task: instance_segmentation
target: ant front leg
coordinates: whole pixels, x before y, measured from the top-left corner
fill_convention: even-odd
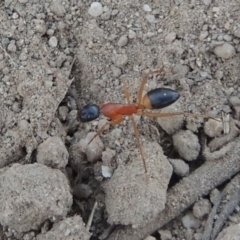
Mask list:
[[[107,125],[115,125],[121,123],[122,121],[123,120],[121,115],[117,115],[116,117],[115,115],[115,118],[108,122],[103,125],[92,138],[88,143],[89,144],[98,136],[103,132]]]

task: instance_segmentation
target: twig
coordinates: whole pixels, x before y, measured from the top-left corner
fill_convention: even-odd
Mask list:
[[[96,200],[95,202],[90,215],[86,226],[87,231],[89,231],[89,230],[91,226],[94,214],[98,203],[97,202]]]
[[[210,240],[211,238],[212,231],[214,223],[214,219],[217,213],[218,208],[221,200],[222,199],[222,195],[219,191],[214,202],[214,206],[211,211],[206,222],[205,227],[205,228],[202,239],[205,240]]]
[[[119,235],[121,240],[136,240],[143,239],[154,232],[158,230],[163,226],[176,217],[193,204],[198,198],[208,194],[213,189],[230,178],[234,175],[240,171],[240,163],[239,159],[240,151],[240,138],[238,137],[234,142],[230,142],[228,145],[229,150],[231,149],[227,156],[223,156],[216,161],[207,161],[199,168],[186,178],[185,178],[175,186],[171,189],[169,191],[165,208],[157,217],[153,219],[146,225],[136,229],[132,229],[129,225],[122,230],[116,229],[110,236],[107,240],[117,240],[116,236],[120,230],[121,231]]]
[[[240,175],[238,174],[237,176],[233,178],[231,182],[225,187],[224,192],[226,192],[225,197],[225,199],[222,198],[222,202],[226,202],[224,201],[228,198],[230,198],[224,205],[222,208],[222,210],[218,215],[218,217],[214,225],[214,226],[211,239],[215,239],[221,230],[226,220],[233,212],[236,207],[239,203],[240,199]]]

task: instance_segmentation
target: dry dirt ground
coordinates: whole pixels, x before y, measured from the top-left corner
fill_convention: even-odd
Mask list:
[[[165,1],[159,0],[140,1],[136,0],[107,0],[94,3],[84,0],[6,0],[0,2],[0,156],[0,239],[99,239],[122,240],[157,239],[168,240],[192,239],[196,240],[225,239],[240,239],[240,158],[239,118],[240,114],[240,0],[190,0],[186,1],[178,0]],[[181,96],[177,102],[161,112],[183,111],[212,117],[208,118],[186,116],[159,118],[136,117],[148,172],[144,173],[144,167],[131,122],[127,117],[120,125],[107,127],[102,134],[87,145],[93,134],[108,120],[102,116],[90,123],[79,123],[77,119],[78,109],[89,103],[124,102],[122,79],[126,81],[130,94],[135,102],[143,74],[162,68],[162,74],[150,74],[144,92],[159,87],[167,87],[178,91]]]

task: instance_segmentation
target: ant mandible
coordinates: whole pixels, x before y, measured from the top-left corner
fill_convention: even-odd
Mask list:
[[[151,71],[143,76],[142,82],[137,96],[137,103],[130,103],[130,95],[127,89],[125,79],[122,80],[124,91],[125,96],[128,104],[118,103],[108,103],[96,105],[97,104],[88,104],[83,107],[80,111],[78,116],[81,122],[89,122],[98,118],[100,114],[102,114],[107,117],[111,120],[101,127],[88,143],[88,144],[103,131],[108,124],[115,125],[121,123],[123,120],[123,116],[129,116],[132,122],[135,134],[140,151],[144,166],[145,172],[147,172],[146,160],[144,155],[142,146],[140,141],[139,132],[135,121],[132,115],[135,114],[140,116],[155,117],[166,117],[180,115],[188,115],[206,118],[210,118],[207,116],[181,112],[166,113],[146,112],[143,110],[150,109],[161,109],[170,105],[177,101],[180,96],[178,92],[168,88],[158,88],[148,91],[142,98],[144,87],[150,74],[159,74],[164,70],[162,69],[154,71]]]

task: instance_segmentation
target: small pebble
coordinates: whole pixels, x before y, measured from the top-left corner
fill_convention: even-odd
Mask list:
[[[126,46],[128,42],[128,39],[126,35],[122,35],[118,41],[117,45],[120,47]]]
[[[66,106],[60,106],[58,110],[59,114],[59,119],[63,121],[65,121],[67,117],[67,115],[69,111],[68,107]]]
[[[213,7],[212,10],[214,13],[219,14],[220,10],[220,8],[218,7]]]
[[[147,21],[150,23],[155,23],[155,16],[150,14],[146,16]]]
[[[54,36],[53,36],[49,39],[48,43],[50,47],[57,47],[58,43],[58,41],[56,37]]]
[[[115,77],[119,77],[121,74],[121,69],[113,65],[111,65],[111,69],[113,73],[114,78]]]
[[[142,240],[156,240],[156,238],[152,236],[149,236],[144,239]]]
[[[86,184],[80,183],[82,184],[78,184],[73,187],[73,195],[79,199],[87,199],[93,192],[90,186]]]
[[[2,38],[1,43],[2,43],[2,47],[4,47],[4,48],[8,46],[10,42],[9,38]]]
[[[198,138],[192,131],[188,130],[182,130],[177,133],[173,135],[172,140],[173,138],[173,143],[174,147],[182,158],[188,161],[192,161],[196,159],[199,154],[200,148],[200,146]]]
[[[110,178],[111,177],[113,172],[111,168],[107,166],[102,166],[102,176],[105,178]]]
[[[66,13],[66,11],[64,7],[61,2],[62,1],[52,1],[51,6],[50,4],[50,9],[52,13],[55,13],[53,14],[59,17],[64,17],[64,16]]]
[[[224,59],[228,59],[236,54],[235,48],[230,44],[229,43],[225,43],[221,45],[215,47],[213,51],[217,56]]]
[[[110,11],[108,11],[106,12],[101,15],[101,19],[105,20],[109,20],[111,16],[111,15]]]
[[[240,27],[238,27],[234,32],[233,34],[237,37],[240,38]]]
[[[49,137],[49,138],[39,145],[37,152],[37,162],[53,168],[57,168],[60,169],[65,168],[68,162],[69,154],[64,144],[61,139],[62,138],[56,137]]]
[[[231,96],[233,97],[230,97],[229,101],[231,105],[235,107],[236,106],[240,106],[240,101],[239,97],[235,96]]]
[[[91,132],[89,133],[88,133],[85,139],[81,139],[80,141],[80,145],[81,149],[87,156],[87,160],[90,162],[95,162],[101,158],[103,150],[104,150],[104,145],[102,141],[99,136],[98,136],[93,139],[91,143],[88,142],[93,138],[96,133],[92,132]]]
[[[170,32],[172,33],[167,34],[165,38],[165,43],[168,44],[172,43],[176,38],[176,36],[177,36],[175,32]]]
[[[224,40],[228,42],[232,41],[232,36],[227,34],[226,33],[223,37]]]
[[[239,223],[234,225],[233,225],[223,228],[223,229],[218,235],[216,239],[217,240],[239,240],[240,238],[240,225]]]
[[[8,51],[11,52],[16,52],[17,48],[15,44],[15,41],[11,41],[7,48]]]
[[[201,31],[199,36],[199,40],[202,41],[208,36],[208,31]]]
[[[190,214],[185,215],[182,219],[182,223],[185,228],[190,229],[188,228],[196,229],[200,227],[201,225],[200,221],[193,216],[193,215],[189,213]]]
[[[202,0],[203,4],[206,4],[204,5],[209,6],[212,2],[212,0]]]
[[[97,2],[93,2],[90,7],[88,11],[89,15],[93,16],[91,17],[96,17],[100,16],[103,12],[103,8],[101,3]]]
[[[144,4],[143,6],[143,10],[146,12],[151,12],[152,10],[148,4]]]
[[[113,59],[114,64],[118,67],[122,67],[127,64],[128,61],[128,57],[124,54],[116,54]]]
[[[161,238],[161,240],[172,240],[172,235],[171,231],[167,230],[159,230],[158,233],[160,234]]]
[[[129,34],[128,35],[129,39],[133,39],[136,38],[136,34],[133,30],[129,29]]]
[[[204,131],[206,135],[213,138],[214,137],[220,136],[223,130],[223,125],[221,121],[217,121],[213,119],[209,119],[204,125]]]
[[[184,162],[183,160],[177,159],[169,159],[169,161],[173,167],[174,174],[175,172],[178,176],[183,177],[188,175],[189,173],[189,165]]]
[[[200,199],[199,201],[194,204],[193,209],[193,214],[196,218],[200,219],[204,219],[202,218],[207,217],[210,212],[212,207],[211,208],[211,204],[209,200],[207,199]]]
[[[217,70],[214,75],[214,76],[217,80],[221,80],[223,77],[223,71],[219,70]]]

